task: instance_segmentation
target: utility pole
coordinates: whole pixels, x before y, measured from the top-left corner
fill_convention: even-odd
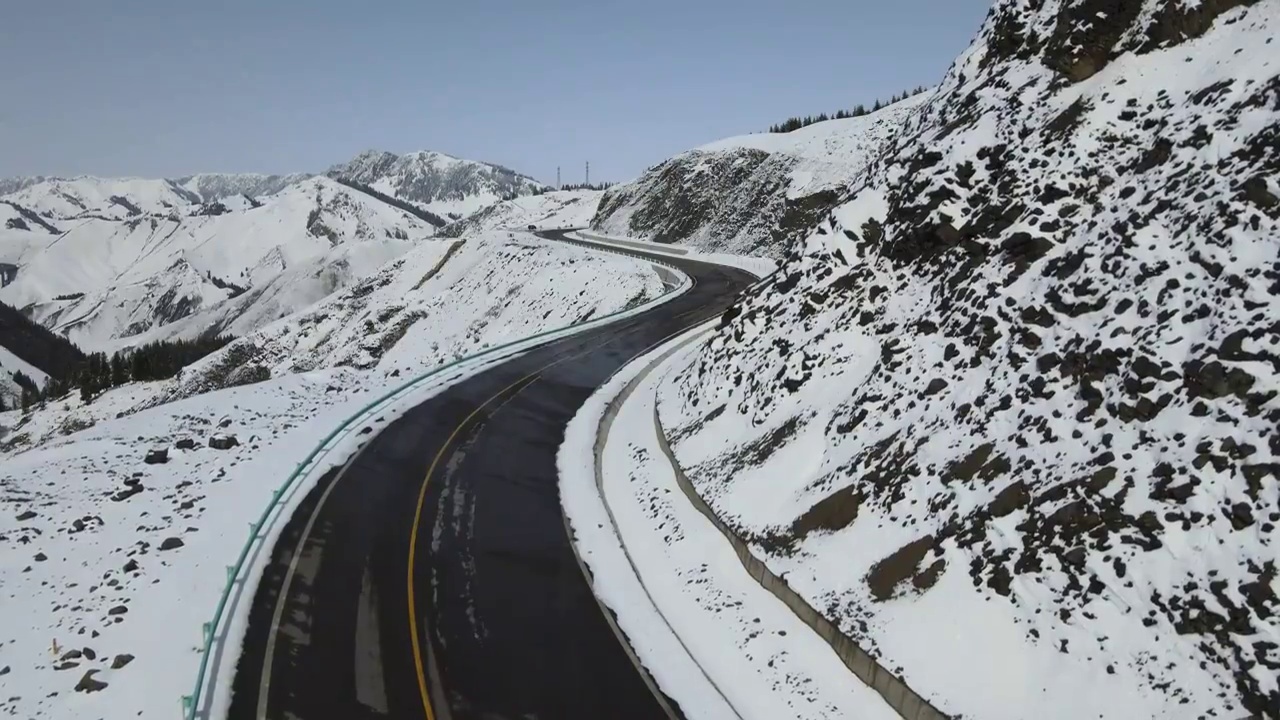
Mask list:
[[[586,162],[585,177],[585,184],[589,186],[590,184],[590,165],[589,161]]]
[[[561,176],[561,170],[560,166],[557,166],[557,176],[556,189],[558,190],[562,189]]]

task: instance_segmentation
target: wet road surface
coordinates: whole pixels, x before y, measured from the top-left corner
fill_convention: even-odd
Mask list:
[[[680,258],[662,257],[696,279],[687,293],[636,317],[544,345],[460,383],[385,426],[344,469],[332,471],[319,482],[286,525],[253,602],[244,651],[232,682],[231,719],[358,720],[362,718],[637,720],[668,716],[610,627],[572,553],[559,503],[555,458],[566,425],[589,395],[621,366],[662,339],[720,313],[755,278],[742,271]]]

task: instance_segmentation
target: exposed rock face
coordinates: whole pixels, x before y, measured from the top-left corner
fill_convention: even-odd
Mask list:
[[[1275,527],[1280,521],[1280,203],[1280,21],[1280,2],[1002,0],[935,93],[908,115],[834,211],[787,253],[777,277],[727,313],[718,334],[664,392],[660,409],[690,475],[713,507],[771,554],[771,561],[854,636],[900,665],[917,692],[953,685],[914,671],[902,654],[904,629],[931,621],[914,608],[947,606],[962,621],[1017,642],[1037,704],[1024,714],[1134,716],[1275,716],[1280,704]],[[930,636],[930,652],[956,667],[1007,661],[1009,648],[950,647],[941,632]],[[977,694],[937,698],[958,714],[990,717],[992,708]],[[760,454],[761,442],[789,425],[787,435]]]
[[[634,182],[606,190],[591,226],[603,232],[644,238],[659,242],[688,244],[704,250],[780,257],[846,196],[847,184],[859,175],[906,116],[921,103],[922,97],[914,97],[864,117],[823,122],[788,133],[751,135],[725,140],[683,153],[652,168]]]

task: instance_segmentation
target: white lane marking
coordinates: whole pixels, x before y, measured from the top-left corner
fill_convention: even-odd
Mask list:
[[[382,715],[388,715],[389,709],[382,660],[376,594],[372,581],[370,568],[366,566],[362,581],[355,628],[355,680],[356,700],[371,710]]]
[[[263,662],[256,716],[261,720],[267,720],[267,708],[276,640],[292,580],[296,572],[303,548],[313,529],[319,515],[331,493],[343,478],[347,471],[373,442],[365,443],[348,461],[322,495],[308,520],[291,558],[277,601],[269,631]]]

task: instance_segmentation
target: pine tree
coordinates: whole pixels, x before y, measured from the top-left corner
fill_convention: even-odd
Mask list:
[[[118,387],[125,384],[129,381],[128,371],[122,354],[118,352],[112,355],[111,362],[111,376],[110,385],[113,387]]]

